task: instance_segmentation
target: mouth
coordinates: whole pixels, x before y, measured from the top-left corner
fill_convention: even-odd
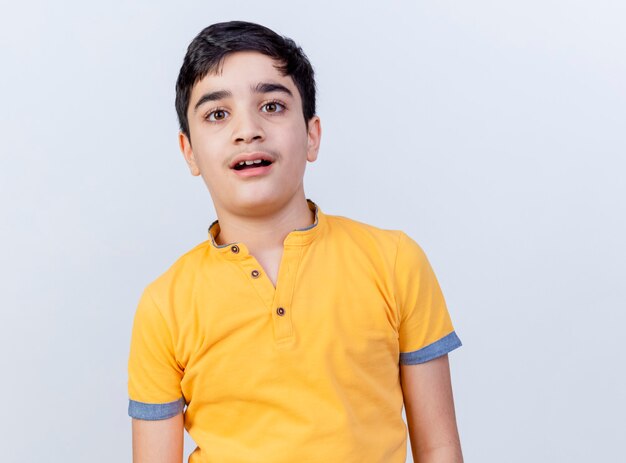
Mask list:
[[[263,171],[274,163],[275,161],[274,157],[264,152],[252,152],[250,153],[243,153],[236,156],[231,162],[229,166],[232,169],[240,173],[247,171],[251,173],[257,171]]]
[[[252,169],[260,167],[265,167],[271,165],[272,163],[271,161],[263,159],[253,159],[255,160],[241,161],[239,162],[232,167],[235,170],[239,171],[248,169]]]

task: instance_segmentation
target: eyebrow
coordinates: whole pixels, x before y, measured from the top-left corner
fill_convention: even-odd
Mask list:
[[[210,92],[203,95],[194,106],[194,112],[196,112],[201,105],[208,102],[221,100],[232,96],[232,92],[225,90],[220,90],[218,91]]]
[[[254,92],[262,94],[264,93],[279,92],[284,93],[292,97],[294,97],[292,93],[289,89],[282,85],[277,83],[265,83],[263,82],[256,85],[253,89]]]
[[[258,94],[262,94],[276,92],[280,92],[293,97],[293,93],[286,87],[277,83],[273,83],[261,82],[252,87],[252,91]],[[203,94],[194,107],[194,112],[196,112],[200,106],[208,102],[221,100],[227,98],[232,97],[232,92],[225,90],[219,90]]]

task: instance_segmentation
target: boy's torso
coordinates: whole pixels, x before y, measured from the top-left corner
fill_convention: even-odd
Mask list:
[[[340,461],[364,461],[356,456],[362,450],[370,461],[403,461],[406,445],[406,429],[401,417],[402,397],[399,380],[398,316],[394,299],[392,275],[398,237],[396,232],[383,231],[340,217],[326,216],[320,212],[318,225],[307,230],[293,232],[286,238],[276,288],[242,243],[218,247],[210,241],[196,247],[151,286],[152,295],[172,330],[176,358],[184,372],[181,387],[187,404],[186,427],[200,448],[190,461],[230,461],[234,454],[241,455],[240,461],[280,461],[279,454],[302,455],[301,461]],[[332,455],[319,455],[323,449],[332,449]],[[270,452],[261,458],[259,451]]]
[[[317,209],[317,220],[312,226],[289,233],[286,237],[276,287],[243,243],[216,245],[214,238],[219,231],[217,222],[211,228],[211,238],[181,257],[171,268],[146,288],[136,311],[129,361],[129,415],[139,419],[166,419],[181,412],[186,402],[185,425],[198,447],[190,458],[190,463],[266,461],[404,463],[406,454],[406,427],[401,415],[403,404],[399,364],[424,363],[460,346],[436,278],[421,247],[402,232],[383,230],[341,217],[327,216]]]

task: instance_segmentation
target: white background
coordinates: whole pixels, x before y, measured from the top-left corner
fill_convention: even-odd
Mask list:
[[[132,318],[141,290],[183,253],[206,238],[206,227],[216,218],[203,180],[190,176],[177,147],[174,83],[188,43],[205,25],[234,18],[260,22],[299,42],[318,71],[319,109],[324,131],[320,158],[307,172],[306,192],[327,213],[343,215],[384,227],[403,229],[422,245],[437,273],[463,347],[450,355],[459,426],[466,462],[623,462],[626,377],[623,326],[626,321],[626,180],[626,9],[624,2],[527,0],[523,2],[271,2],[13,2],[2,6],[0,18],[0,198],[1,382],[0,459],[4,462],[130,462],[130,420],[127,416],[126,365]]]

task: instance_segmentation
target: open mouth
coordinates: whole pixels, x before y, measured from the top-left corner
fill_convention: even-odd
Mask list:
[[[267,160],[258,159],[256,160],[246,161],[242,161],[235,165],[233,168],[238,171],[252,168],[268,166],[272,164],[272,162]]]

